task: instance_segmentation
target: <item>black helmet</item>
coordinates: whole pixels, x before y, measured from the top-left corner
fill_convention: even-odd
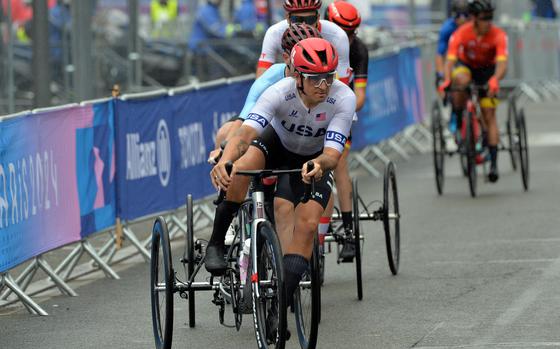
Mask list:
[[[469,0],[469,10],[472,14],[476,15],[483,12],[492,12],[495,10],[495,6],[493,1],[491,0]]]
[[[451,12],[453,16],[457,16],[457,14],[469,13],[469,1],[467,0],[453,0],[451,8]]]

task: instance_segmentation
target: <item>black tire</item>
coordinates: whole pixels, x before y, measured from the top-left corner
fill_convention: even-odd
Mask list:
[[[523,187],[526,192],[529,188],[529,158],[527,136],[526,121],[525,116],[524,109],[521,109],[518,115],[517,122],[516,120],[519,141],[518,146],[521,171]]]
[[[172,265],[168,229],[164,218],[160,216],[156,220],[153,227],[151,249],[151,280],[150,284],[153,331],[155,340],[156,349],[170,349],[172,344],[173,324],[173,303],[174,275]]]
[[[506,125],[506,129],[508,138],[508,144],[509,148],[508,151],[510,155],[511,162],[512,168],[516,172],[517,168],[516,147],[518,142],[516,140],[517,135],[513,133],[516,128],[517,112],[515,101],[513,96],[509,101],[508,112],[508,116]]]
[[[315,349],[317,344],[319,321],[320,323],[320,291],[319,268],[319,256],[318,241],[315,241],[309,269],[303,276],[302,281],[311,283],[307,285],[300,284],[300,287],[296,291],[294,298],[296,326],[300,345],[302,349]]]
[[[362,267],[361,244],[361,236],[360,221],[359,217],[360,213],[359,204],[358,183],[356,178],[354,178],[352,184],[352,197],[353,229],[355,248],[355,262],[356,272],[357,292],[358,300],[362,300],[363,296]]]
[[[465,111],[466,114],[464,118],[464,122],[466,122],[466,126],[465,145],[464,149],[466,153],[467,165],[468,178],[469,186],[471,197],[476,197],[477,193],[477,181],[476,158],[476,138],[475,138],[473,121],[477,122],[476,121],[474,116],[469,112]]]
[[[188,261],[186,270],[187,280],[190,280],[194,273],[196,260],[194,251],[195,247],[194,234],[193,209],[193,202],[192,195],[189,194],[187,197],[186,207],[187,227],[187,232],[184,255],[184,259]],[[195,292],[193,289],[189,289],[188,294],[188,309],[189,327],[194,328],[196,324],[195,315],[196,310],[195,305]]]
[[[285,347],[286,335],[287,315],[286,296],[283,275],[284,277],[283,259],[280,244],[276,233],[272,225],[268,222],[264,222],[258,225],[257,233],[258,235],[257,258],[258,262],[257,271],[258,282],[252,282],[253,294],[252,293],[253,304],[253,315],[256,339],[257,343],[259,349],[265,349],[269,348],[282,349]],[[276,332],[268,334],[267,319],[271,312],[276,312],[278,318]],[[261,285],[262,281],[272,280],[271,286]],[[257,298],[257,288],[259,293],[259,298]]]
[[[400,257],[400,216],[396,176],[394,164],[391,161],[386,168],[384,177],[383,200],[383,223],[385,234],[386,247],[389,267],[393,275],[397,275],[399,269]]]
[[[433,104],[432,109],[432,121],[431,119],[432,126],[433,148],[433,156],[436,186],[437,191],[439,195],[442,195],[444,186],[444,173],[445,155],[446,151],[445,146],[445,141],[443,133],[442,114],[437,99]]]

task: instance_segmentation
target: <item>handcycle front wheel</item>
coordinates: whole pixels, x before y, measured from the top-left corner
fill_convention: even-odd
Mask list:
[[[358,300],[362,300],[363,298],[362,264],[361,245],[360,213],[358,187],[358,182],[355,177],[352,182],[352,204],[353,216],[353,229],[355,249],[355,262],[356,272],[357,292]]]
[[[442,195],[444,186],[444,179],[445,147],[445,141],[443,131],[442,114],[439,102],[435,100],[432,107],[431,121],[433,144],[433,156],[436,186],[437,191],[439,195]]]
[[[466,129],[464,141],[464,147],[463,149],[465,152],[467,163],[467,168],[469,187],[471,197],[475,198],[477,194],[477,190],[476,149],[476,139],[474,129],[474,122],[476,122],[476,118],[471,112],[465,111],[465,117],[463,119],[466,125]]]
[[[517,116],[517,112],[516,105],[514,97],[511,97],[509,101],[507,122],[506,125],[506,130],[508,138],[508,151],[510,155],[511,162],[513,171],[517,171],[516,147],[518,143],[516,139],[517,135],[513,133],[516,129]]]
[[[156,220],[153,227],[151,249],[151,280],[150,284],[153,331],[155,340],[156,349],[170,349],[172,344],[173,324],[173,299],[174,277],[171,256],[168,228],[164,218],[160,216]]]
[[[284,277],[283,259],[280,244],[276,233],[272,225],[268,222],[262,222],[257,229],[257,271],[251,276],[252,288],[253,314],[256,340],[259,349],[266,349],[271,348],[280,349],[284,349],[286,338],[287,314],[286,295],[283,275]]]
[[[318,335],[318,328],[320,320],[320,288],[319,263],[319,251],[317,238],[314,242],[313,253],[310,262],[310,268],[303,276],[300,286],[296,291],[294,295],[295,316],[296,320],[296,327],[301,348],[304,349],[312,349],[316,348]]]
[[[383,223],[385,235],[387,254],[389,267],[393,275],[397,275],[399,267],[400,257],[400,215],[397,184],[394,164],[390,161],[385,170],[384,179],[383,196]]]

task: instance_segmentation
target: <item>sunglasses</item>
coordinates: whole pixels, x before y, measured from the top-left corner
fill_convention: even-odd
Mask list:
[[[318,20],[318,15],[303,16],[297,15],[290,15],[289,18],[291,23],[304,23],[308,25],[315,25]]]
[[[333,84],[336,74],[336,72],[331,72],[327,73],[315,74],[301,73],[303,77],[307,79],[312,83],[314,87],[320,87],[323,82],[324,81],[327,86],[331,86]]]
[[[489,15],[485,15],[479,16],[478,15],[477,20],[482,21],[492,21],[494,18],[493,14],[487,14]]]
[[[462,12],[464,13],[457,13],[455,17],[456,19],[463,18],[467,18],[471,15],[467,12]]]

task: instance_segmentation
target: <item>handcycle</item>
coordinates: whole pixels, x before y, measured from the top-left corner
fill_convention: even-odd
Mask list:
[[[240,280],[240,268],[239,261],[245,240],[250,237],[251,244],[250,253],[251,266],[250,275],[251,292],[255,335],[259,349],[275,348],[284,349],[286,339],[287,309],[283,275],[283,262],[280,244],[273,225],[268,218],[264,208],[265,204],[262,180],[268,177],[289,174],[300,174],[302,170],[273,170],[239,171],[237,175],[251,176],[251,198],[246,200],[241,206],[236,217],[236,235],[226,254],[226,260],[229,266],[223,275],[218,277],[210,276],[209,281],[197,282],[195,278],[205,261],[204,246],[201,239],[194,240],[193,201],[191,194],[187,196],[187,225],[185,249],[181,261],[185,270],[186,281],[181,281],[173,268],[168,229],[164,218],[160,216],[155,221],[152,233],[151,285],[151,301],[153,330],[157,349],[171,349],[173,332],[173,295],[178,292],[182,299],[188,299],[189,327],[195,327],[195,291],[214,291],[212,303],[219,307],[219,321],[223,326],[226,305],[230,304],[235,322],[234,326],[238,331],[242,323],[242,313],[240,306],[245,280]],[[303,349],[314,349],[317,340],[319,304],[319,287],[317,275],[318,260],[316,252],[310,267],[294,296],[294,307],[299,340]],[[303,201],[307,201],[313,191],[312,185],[307,185]],[[224,192],[220,192],[219,198],[213,203],[217,204],[226,197]]]
[[[444,131],[443,108],[442,103],[447,102],[448,95],[443,102],[438,98],[433,102],[431,116],[431,125],[433,140],[433,154],[436,188],[439,195],[443,194],[445,178],[445,156],[459,155],[462,174],[468,178],[470,195],[474,198],[477,194],[477,165],[483,165],[483,171],[486,175],[487,169],[484,165],[488,163],[485,134],[485,127],[481,115],[481,107],[479,103],[479,92],[488,88],[484,85],[471,84],[466,88],[452,88],[447,91],[466,91],[469,96],[463,115],[458,116],[458,132],[454,135],[446,136]],[[529,185],[529,170],[527,136],[524,110],[517,110],[514,96],[510,96],[509,101],[508,115],[506,123],[506,133],[501,132],[498,150],[509,152],[513,169],[516,170],[518,159],[520,164],[523,188],[527,192]],[[447,150],[447,142],[448,138],[453,138],[457,144],[457,150]],[[507,137],[507,146],[502,140]]]
[[[355,177],[352,181],[352,211],[353,227],[351,239],[355,246],[355,260],[357,291],[358,300],[363,300],[362,262],[362,258],[364,238],[362,226],[363,221],[382,221],[385,235],[385,242],[389,267],[392,274],[397,275],[399,267],[400,255],[400,215],[395,167],[393,163],[389,162],[385,169],[383,181],[383,201],[374,201],[366,204],[359,193],[358,186],[358,181]],[[336,249],[337,263],[341,263],[340,253],[342,244],[346,238],[342,226],[342,216],[338,208],[335,207],[335,211],[331,217],[334,227],[331,233],[327,234],[325,238],[325,244],[330,247],[330,243],[336,243]],[[372,204],[381,204],[377,209],[372,209]],[[324,273],[324,261],[322,261],[323,268],[321,272]]]

